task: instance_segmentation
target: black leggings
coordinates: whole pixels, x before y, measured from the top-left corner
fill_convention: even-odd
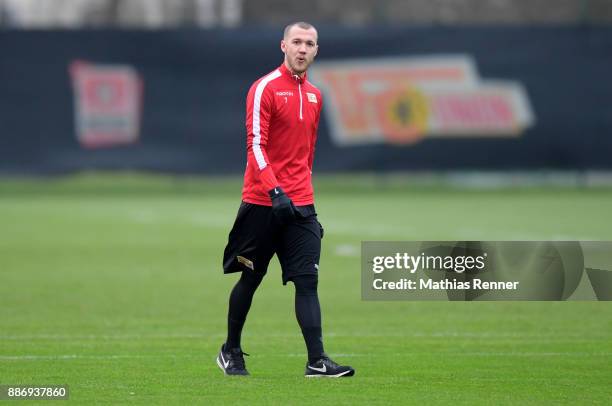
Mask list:
[[[295,286],[295,314],[303,334],[308,351],[309,359],[313,361],[321,357],[324,352],[322,339],[321,318],[321,311],[317,292],[318,278],[316,274],[295,275],[292,280]],[[241,276],[231,292],[229,303],[228,322],[228,335],[225,348],[240,348],[241,333],[255,292],[263,279],[263,275],[247,271],[243,271]]]
[[[249,310],[251,306],[253,295],[263,279],[264,274],[257,274],[253,272],[243,271],[240,278],[234,287],[230,295],[228,315],[228,334],[226,342],[226,348],[240,348],[241,333]]]

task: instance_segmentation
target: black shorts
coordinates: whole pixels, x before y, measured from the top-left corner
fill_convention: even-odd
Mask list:
[[[279,223],[272,211],[271,207],[242,202],[238,211],[237,217],[230,233],[224,253],[223,263],[224,273],[247,271],[265,274],[272,256],[276,253],[282,268],[282,280],[284,285],[295,276],[305,274],[318,274],[321,246],[321,228],[313,205],[298,207],[299,214],[293,223],[283,226]]]

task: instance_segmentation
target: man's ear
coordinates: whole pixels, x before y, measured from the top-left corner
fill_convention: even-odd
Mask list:
[[[285,39],[281,40],[280,47],[283,53],[286,53],[286,45],[284,40]]]

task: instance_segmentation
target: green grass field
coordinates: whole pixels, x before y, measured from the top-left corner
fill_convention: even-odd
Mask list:
[[[69,384],[71,400],[81,403],[228,404],[608,404],[612,395],[612,304],[608,302],[365,302],[360,299],[359,243],[363,240],[498,240],[551,239],[612,240],[612,189],[549,189],[466,190],[397,184],[376,187],[375,182],[336,178],[319,181],[317,199],[318,216],[326,228],[320,274],[320,292],[326,348],[332,357],[358,369],[355,378],[336,380],[308,380],[303,377],[305,349],[293,312],[293,286],[282,287],[276,259],[256,296],[243,336],[250,378],[225,378],[213,361],[224,338],[228,294],[237,277],[221,275],[221,255],[239,203],[239,181],[157,178],[130,176],[89,176],[44,181],[0,180],[0,384]]]

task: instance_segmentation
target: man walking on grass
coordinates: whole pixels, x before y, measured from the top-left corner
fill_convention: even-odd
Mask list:
[[[241,346],[241,333],[255,292],[266,273],[269,262],[274,254],[278,256],[282,270],[283,285],[290,281],[295,285],[295,313],[306,344],[308,355],[305,372],[305,377],[346,377],[354,375],[354,369],[334,362],[324,352],[321,325],[321,312],[317,293],[319,262],[323,229],[317,219],[311,177],[317,131],[322,105],[321,92],[307,80],[306,72],[318,52],[318,33],[312,25],[304,22],[298,22],[286,26],[280,46],[285,56],[281,66],[254,82],[248,93],[246,113],[247,143],[247,160],[241,204],[224,252],[224,273],[241,272],[240,278],[230,294],[228,317],[228,336],[217,357],[217,363],[226,375],[248,375]]]

